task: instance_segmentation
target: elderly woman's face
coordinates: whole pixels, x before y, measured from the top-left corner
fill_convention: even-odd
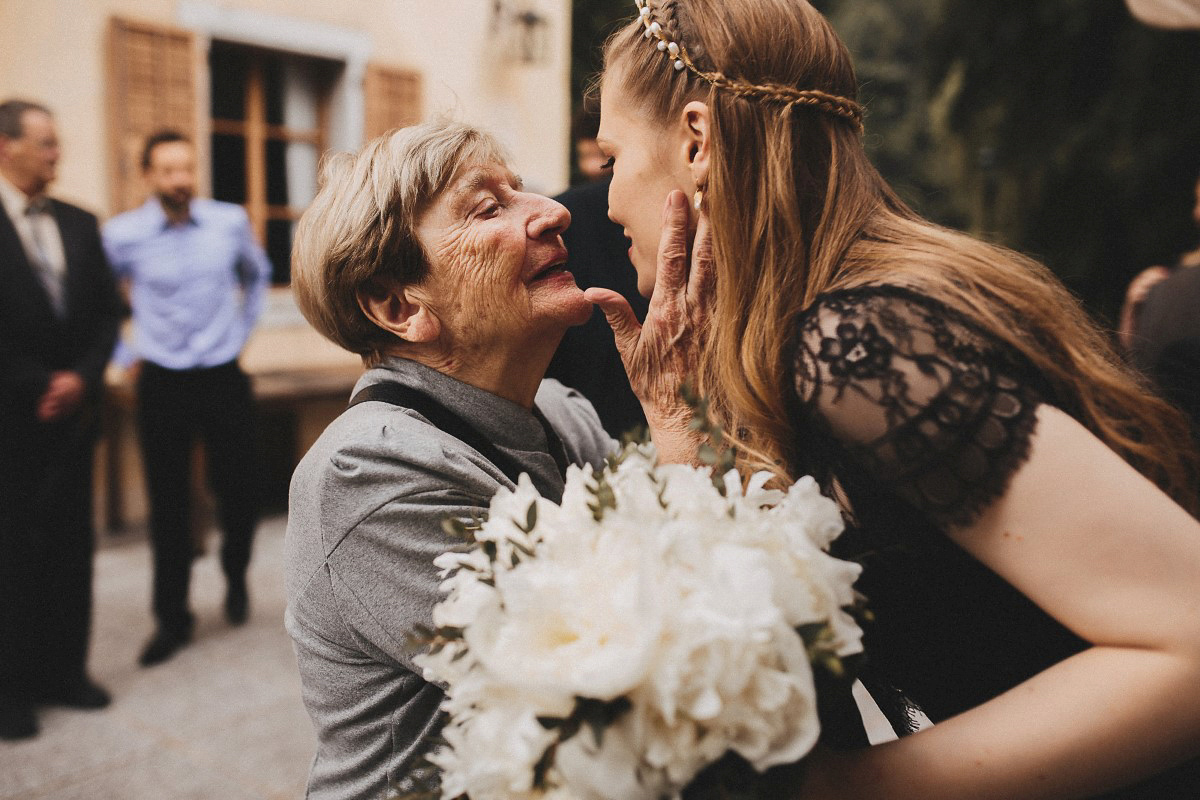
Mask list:
[[[459,349],[487,348],[490,343],[516,343],[561,334],[566,328],[587,321],[592,308],[565,267],[567,253],[560,235],[570,222],[570,214],[562,205],[547,197],[522,191],[519,179],[503,164],[466,164],[418,220],[416,235],[431,260],[426,283],[431,305],[450,344]]]

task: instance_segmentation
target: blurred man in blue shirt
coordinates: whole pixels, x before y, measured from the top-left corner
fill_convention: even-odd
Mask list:
[[[137,373],[138,420],[150,505],[154,562],[153,607],[158,627],[139,659],[144,667],[164,661],[190,640],[193,624],[187,597],[193,551],[190,534],[191,449],[197,438],[204,443],[209,484],[215,494],[222,531],[221,563],[227,580],[225,614],[232,624],[244,623],[248,613],[246,574],[258,509],[252,397],[249,380],[236,362],[262,309],[272,266],[253,234],[248,218],[241,206],[194,197],[196,182],[195,151],[191,141],[177,132],[163,131],[146,140],[141,165],[153,195],[139,208],[114,217],[104,228],[104,246],[118,278],[128,286],[134,321],[134,355],[139,361]]]

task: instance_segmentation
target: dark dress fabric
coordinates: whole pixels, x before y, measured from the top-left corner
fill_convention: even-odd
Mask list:
[[[865,631],[868,688],[889,683],[921,707],[934,723],[990,700],[1037,673],[1089,646],[944,535],[947,527],[968,524],[1005,491],[1012,475],[1026,458],[1039,404],[1048,403],[1072,414],[1072,409],[1057,401],[1046,380],[1014,349],[933,299],[899,286],[872,286],[826,293],[797,318],[793,351],[795,442],[792,462],[797,474],[813,474],[828,490],[840,489],[854,515],[847,532],[834,543],[835,554],[864,564],[859,586],[875,618]],[[1107,797],[1200,797],[1200,759],[1161,778],[1154,788],[1133,788]]]

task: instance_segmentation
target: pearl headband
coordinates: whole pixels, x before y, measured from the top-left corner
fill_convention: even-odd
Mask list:
[[[648,0],[634,0],[644,29],[643,36],[668,58],[677,72],[686,69],[717,88],[725,90],[739,96],[766,102],[782,103],[786,112],[796,105],[811,107],[852,121],[862,130],[863,107],[853,100],[814,89],[800,90],[788,85],[770,83],[754,84],[730,79],[720,72],[706,72],[696,67],[683,44],[670,38],[659,22],[652,19],[653,13]]]

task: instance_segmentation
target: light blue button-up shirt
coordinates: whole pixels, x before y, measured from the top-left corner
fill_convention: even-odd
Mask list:
[[[270,263],[254,236],[244,209],[238,205],[206,199],[193,199],[188,221],[171,225],[157,198],[152,196],[143,206],[112,218],[103,229],[104,246],[118,279],[130,279],[134,327],[133,356],[173,370],[215,366],[237,359],[262,309],[271,273]]]

